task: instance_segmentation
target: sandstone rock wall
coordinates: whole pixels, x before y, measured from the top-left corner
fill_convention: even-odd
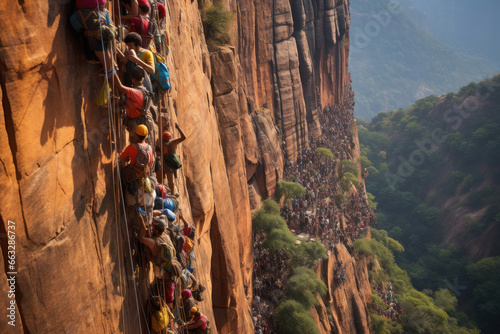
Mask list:
[[[118,117],[95,105],[103,79],[97,76],[97,67],[86,63],[78,35],[73,32],[68,22],[71,8],[70,0],[24,1],[0,4],[0,67],[1,71],[0,142],[0,210],[3,263],[0,306],[7,308],[6,261],[8,220],[16,223],[16,301],[18,309],[16,328],[0,322],[0,331],[42,333],[137,333],[147,325],[139,320],[147,293],[145,271],[139,272],[140,288],[135,291],[123,211],[115,200],[119,193],[116,171],[117,155],[128,142]],[[167,27],[171,40],[170,53],[167,59],[173,85],[168,101],[168,116],[172,124],[178,122],[189,138],[179,147],[183,166],[176,183],[184,213],[197,227],[197,277],[209,288],[201,307],[209,317],[215,333],[247,333],[252,326],[249,311],[251,292],[252,253],[250,212],[258,207],[260,199],[274,194],[275,182],[283,176],[281,148],[285,150],[287,158],[295,159],[299,151],[307,146],[308,136],[320,134],[317,116],[322,106],[340,101],[348,78],[347,66],[349,13],[347,1],[294,0],[256,1],[228,2],[236,16],[233,48],[224,48],[210,55],[206,46],[197,1],[168,2]],[[109,6],[112,15],[116,18],[114,7]],[[110,120],[116,130],[110,131]]]

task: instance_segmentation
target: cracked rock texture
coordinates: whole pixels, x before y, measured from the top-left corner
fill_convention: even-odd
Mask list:
[[[145,304],[147,274],[143,271],[137,273],[139,288],[135,291],[123,212],[114,202],[119,192],[116,171],[117,155],[127,144],[125,132],[117,116],[97,107],[96,100],[104,79],[97,76],[97,68],[85,61],[79,36],[71,28],[68,21],[72,9],[70,0],[20,1],[0,4],[0,82],[1,86],[0,125],[0,227],[3,271],[0,286],[0,306],[5,310],[8,306],[8,247],[6,235],[9,224],[15,226],[16,255],[15,272],[16,327],[0,321],[0,332],[19,333],[138,333],[147,326],[138,320]],[[209,317],[214,333],[249,333],[252,329],[250,314],[252,271],[251,211],[257,209],[262,199],[274,195],[276,181],[283,176],[282,148],[286,159],[295,159],[300,151],[308,145],[308,136],[321,133],[317,115],[324,106],[341,102],[349,75],[347,71],[349,14],[348,0],[233,0],[224,2],[235,15],[232,46],[210,52],[206,47],[197,1],[168,2],[166,21],[171,43],[167,60],[173,85],[168,101],[168,119],[180,124],[188,138],[179,149],[183,165],[176,183],[184,213],[197,227],[196,253],[197,276],[208,289],[200,309]],[[363,314],[362,297],[345,296],[351,314]],[[344,318],[337,325],[353,328]],[[113,17],[118,18],[113,5],[107,5]],[[110,130],[110,119],[115,126],[117,139]],[[317,316],[324,320],[324,313]]]

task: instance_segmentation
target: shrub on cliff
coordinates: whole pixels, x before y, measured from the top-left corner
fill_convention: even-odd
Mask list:
[[[284,334],[294,333],[309,334],[318,334],[320,333],[310,313],[298,302],[294,300],[287,300],[278,307],[275,314],[279,324],[279,333]]]
[[[305,307],[308,308],[312,305],[319,306],[319,302],[315,294],[325,295],[327,291],[327,288],[324,282],[320,280],[315,272],[310,269],[302,267],[298,267],[293,270],[293,275],[288,281],[286,289],[286,296],[289,298],[299,302]]]
[[[351,184],[353,185],[359,190],[361,185],[357,177],[353,174],[349,172],[345,172],[340,182],[342,190],[347,191],[348,191],[351,186]]]
[[[344,173],[350,173],[357,177],[359,176],[359,171],[357,166],[349,160],[342,160],[340,165],[339,166],[339,175],[343,177]]]
[[[289,182],[281,180],[277,184],[276,188],[276,192],[277,198],[282,198],[280,197],[285,196],[285,200],[286,200],[303,197],[305,194],[305,190],[303,186],[298,183],[294,182]]]
[[[287,229],[286,223],[280,216],[275,214],[269,213],[263,210],[258,210],[254,215],[254,226],[255,228],[264,232],[269,235],[273,230],[278,229]]]
[[[330,159],[334,159],[333,153],[329,149],[325,148],[316,148],[317,152],[323,156]]]
[[[228,10],[220,3],[213,5],[208,5],[203,8],[201,13],[203,24],[205,31],[205,35],[208,47],[215,48],[218,44],[226,44],[230,42],[231,36],[229,32],[230,26],[233,19],[232,13]]]
[[[373,332],[376,334],[396,334],[403,333],[403,329],[401,325],[394,322],[386,318],[375,313],[371,313],[370,316],[371,319]]]

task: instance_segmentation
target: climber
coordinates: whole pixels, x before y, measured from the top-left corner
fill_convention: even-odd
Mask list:
[[[153,37],[151,33],[150,28],[151,20],[149,16],[150,8],[149,4],[147,5],[141,5],[139,8],[139,15],[138,15],[130,20],[129,33],[136,33],[140,35],[141,39],[141,48],[149,48],[150,42]],[[155,30],[154,26],[151,30]]]
[[[171,190],[175,193],[174,188],[174,177],[178,177],[176,172],[182,165],[180,159],[176,152],[178,145],[188,138],[186,136],[178,124],[177,122],[174,127],[179,130],[180,137],[173,140],[171,140],[172,135],[169,131],[164,131],[163,135],[163,139],[164,157],[165,168],[164,172],[167,172],[168,185]]]
[[[181,284],[183,289],[189,289],[193,298],[194,299],[200,302],[203,301],[202,294],[206,289],[201,283],[201,282],[197,280],[195,276],[192,273],[189,268],[185,268],[182,273],[181,280]]]
[[[120,3],[126,11],[127,12],[126,14],[121,16],[121,21],[124,23],[128,23],[132,18],[136,17],[139,13],[139,5],[137,0],[120,0]]]
[[[142,48],[142,39],[140,35],[134,32],[128,34],[124,39],[127,49],[123,51],[117,48],[117,55],[121,63],[125,65],[125,71],[124,84],[129,87],[133,84],[132,75],[133,69],[139,67],[145,70],[149,75],[145,76],[143,84],[146,89],[151,92],[153,91],[150,76],[155,74],[155,65],[153,55],[151,51]]]
[[[195,227],[187,222],[182,214],[182,212],[180,212],[179,217],[183,224],[182,234],[190,238],[190,239],[194,239],[195,235]]]
[[[182,327],[186,327],[188,329],[188,333],[199,334],[207,333],[208,325],[208,321],[205,315],[204,315],[200,312],[198,308],[194,307],[192,307],[190,311],[190,320],[183,325]]]
[[[183,321],[187,321],[191,309],[196,306],[196,303],[192,296],[192,292],[188,289],[184,289],[181,293],[182,299],[182,303],[183,311],[184,311],[181,317]]]
[[[83,32],[85,37],[85,48],[89,48],[95,55],[103,66],[107,71],[107,77],[115,73],[114,65],[107,41],[113,40],[116,36],[116,28],[113,24],[106,6],[106,0],[79,0],[77,3],[77,10],[70,16],[70,22],[73,28],[79,33]],[[87,59],[91,60],[87,55]]]
[[[140,68],[135,68],[132,72],[132,79],[134,86],[134,88],[123,86],[117,75],[114,76],[115,82],[115,87],[122,93],[126,94],[127,98],[125,102],[125,106],[127,114],[125,124],[129,132],[132,142],[136,141],[133,131],[139,124],[143,124],[147,127],[149,134],[147,142],[153,147],[155,142],[156,125],[150,112],[152,103],[152,95],[148,92],[146,90],[142,84],[145,76],[145,71]]]
[[[163,297],[166,304],[171,308],[173,308],[175,285],[174,277],[180,276],[182,272],[182,269],[177,261],[175,261],[175,250],[169,237],[169,236],[164,233],[168,225],[162,217],[154,217],[152,225],[152,234],[150,237],[146,236],[147,229],[142,229],[139,235],[139,241],[148,246],[152,253],[154,268],[154,275],[160,284],[156,288],[158,294]]]
[[[168,327],[174,330],[176,326],[174,322],[175,318],[169,306],[164,304],[159,296],[153,296],[151,299],[152,312],[151,321],[151,328],[153,334],[159,334],[166,333]]]
[[[130,165],[134,167],[138,170],[142,170],[148,167],[152,167],[154,162],[153,152],[150,145],[146,143],[146,139],[148,135],[148,130],[146,126],[141,124],[136,127],[135,131],[138,141],[127,146],[120,156],[122,164],[130,160]]]

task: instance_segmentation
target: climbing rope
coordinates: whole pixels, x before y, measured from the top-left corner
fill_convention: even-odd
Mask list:
[[[108,111],[108,120],[110,127],[110,152],[114,151],[111,157],[112,173],[114,194],[115,218],[115,226],[120,254],[124,254],[123,249],[123,241],[119,224],[121,214],[125,221],[125,228],[128,248],[128,252],[132,274],[133,284],[140,331],[142,334],[141,313],[145,320],[147,328],[147,332],[151,333],[148,323],[148,319],[144,306],[140,301],[140,293],[135,275],[132,247],[126,208],[118,154],[118,140],[121,140],[122,126],[121,121],[121,109],[117,104],[117,99],[112,98],[110,91],[107,92],[108,103],[107,107]],[[160,183],[164,185],[164,157],[163,134],[163,120],[162,114],[163,106],[167,106],[169,99],[168,90],[166,94],[161,94],[159,104],[158,115],[160,132],[159,130],[161,169]],[[174,292],[175,310],[176,314],[182,315],[187,321],[183,306],[183,301],[179,289],[182,287],[181,276],[174,278],[175,287]],[[105,83],[109,85],[107,52],[106,52],[101,29],[101,41],[104,57],[104,63]],[[122,272],[125,266],[120,256],[118,262],[120,286],[120,294],[123,298],[123,291],[126,286],[123,282]],[[159,278],[154,275],[154,280],[156,284],[158,294],[163,293],[162,303],[166,293],[165,276],[162,280],[164,284],[160,285]],[[112,10],[113,15],[118,10],[119,26],[119,41],[123,41],[123,29],[120,10],[114,6]],[[152,5],[156,6],[151,19],[158,21],[158,29],[162,29],[159,24],[158,1],[155,0]],[[110,51],[111,64],[113,72],[115,64],[114,41]],[[164,50],[165,44],[162,37],[162,42],[159,46],[159,50],[156,50],[165,62]],[[194,260],[193,267],[198,267],[196,256],[193,249],[193,257],[188,254],[190,263]],[[146,205],[144,191],[143,193],[143,203],[146,213],[146,218],[149,222],[149,214]],[[182,327],[177,330],[183,333],[187,332],[187,328]],[[172,175],[175,176],[175,183],[179,189],[179,181],[176,175]],[[112,92],[115,91],[115,84],[113,80],[112,85]],[[151,285],[147,285],[152,295]],[[165,204],[162,200],[162,208],[165,208]],[[123,321],[125,322],[125,316],[122,314]],[[102,27],[100,19],[98,24]],[[116,164],[116,173],[114,168]]]
[[[115,202],[121,198],[122,200],[122,205],[127,234],[129,255],[133,281],[135,296],[137,310],[137,314],[140,315],[139,304],[139,295],[137,289],[137,285],[134,273],[134,267],[132,258],[133,256],[130,242],[130,238],[128,220],[126,214],[126,210],[123,196],[123,192],[121,180],[121,175],[119,165],[117,162],[117,173],[119,182],[120,192],[121,195],[119,199],[115,197]],[[111,96],[108,90],[108,111],[110,123],[110,130],[113,137],[115,152],[115,158],[118,151],[117,142],[117,138],[114,124],[114,120],[110,101]],[[107,83],[109,86],[108,77],[108,73],[105,44],[103,40],[101,20],[98,20],[100,28],[101,36],[101,44],[103,52],[104,58],[104,71]],[[142,326],[141,322],[140,317],[138,317],[139,325],[140,332],[142,333]],[[110,53],[112,53],[113,48],[112,47]],[[111,65],[114,66],[114,60]],[[150,331],[148,325],[148,333]],[[97,5],[98,7],[98,1],[96,0]],[[146,323],[147,325],[147,318]]]

